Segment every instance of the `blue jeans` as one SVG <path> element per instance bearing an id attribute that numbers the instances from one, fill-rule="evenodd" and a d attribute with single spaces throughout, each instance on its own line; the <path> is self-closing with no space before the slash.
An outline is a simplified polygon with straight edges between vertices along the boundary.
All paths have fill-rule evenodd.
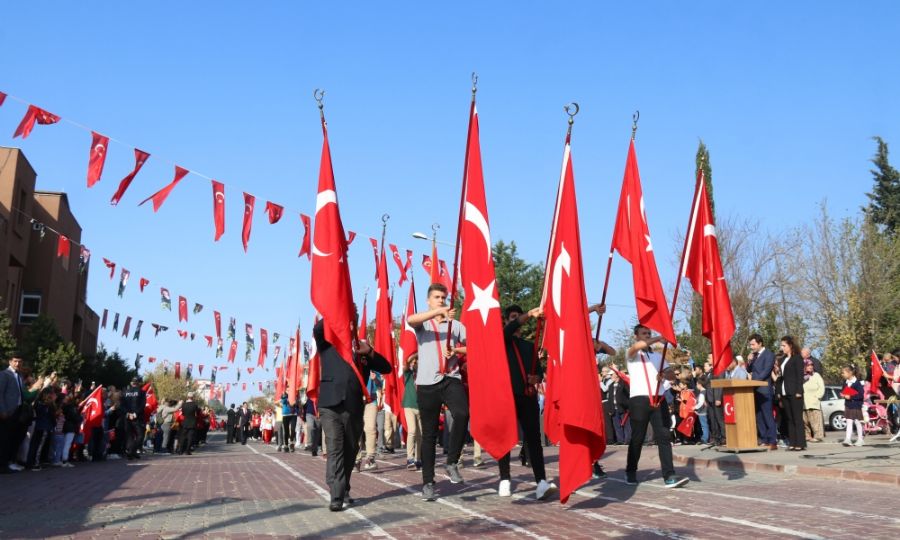
<path id="1" fill-rule="evenodd" d="M 709 424 L 707 415 L 698 415 L 700 423 L 701 429 L 701 442 L 705 444 L 709 442 Z"/>

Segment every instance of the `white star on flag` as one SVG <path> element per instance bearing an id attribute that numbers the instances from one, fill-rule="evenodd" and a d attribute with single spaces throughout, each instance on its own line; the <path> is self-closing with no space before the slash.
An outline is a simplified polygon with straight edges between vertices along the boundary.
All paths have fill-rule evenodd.
<path id="1" fill-rule="evenodd" d="M 490 310 L 495 308 L 499 309 L 500 305 L 498 301 L 494 297 L 494 289 L 496 281 L 494 279 L 487 287 L 483 289 L 473 282 L 472 287 L 474 298 L 467 311 L 479 311 L 481 315 L 484 324 L 486 325 Z"/>

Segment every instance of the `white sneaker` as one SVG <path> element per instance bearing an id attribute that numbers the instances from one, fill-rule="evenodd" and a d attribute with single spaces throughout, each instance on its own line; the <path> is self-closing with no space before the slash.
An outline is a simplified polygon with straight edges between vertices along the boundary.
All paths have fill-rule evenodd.
<path id="1" fill-rule="evenodd" d="M 547 495 L 551 488 L 551 484 L 550 484 L 545 480 L 541 480 L 538 484 L 535 491 L 535 496 L 537 500 L 543 500 Z"/>
<path id="2" fill-rule="evenodd" d="M 511 497 L 511 484 L 509 480 L 501 480 L 498 490 L 498 495 L 502 497 Z"/>
<path id="3" fill-rule="evenodd" d="M 9 469 L 13 471 L 23 471 L 24 467 L 16 463 L 10 463 L 8 466 Z"/>
<path id="4" fill-rule="evenodd" d="M 864 439 L 862 438 L 858 438 L 854 444 L 854 446 L 855 446 L 859 447 L 864 446 Z"/>
<path id="5" fill-rule="evenodd" d="M 850 439 L 846 439 L 841 442 L 841 444 L 844 446 L 850 446 L 852 445 L 852 441 Z"/>

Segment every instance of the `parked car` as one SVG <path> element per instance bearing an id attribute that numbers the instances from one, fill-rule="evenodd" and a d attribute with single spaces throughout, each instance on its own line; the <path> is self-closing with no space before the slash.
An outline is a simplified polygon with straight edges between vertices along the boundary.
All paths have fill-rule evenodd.
<path id="1" fill-rule="evenodd" d="M 840 394 L 843 386 L 831 385 L 826 385 L 825 389 L 825 393 L 821 401 L 821 408 L 826 429 L 841 431 L 846 428 L 846 422 L 844 416 L 844 400 Z"/>

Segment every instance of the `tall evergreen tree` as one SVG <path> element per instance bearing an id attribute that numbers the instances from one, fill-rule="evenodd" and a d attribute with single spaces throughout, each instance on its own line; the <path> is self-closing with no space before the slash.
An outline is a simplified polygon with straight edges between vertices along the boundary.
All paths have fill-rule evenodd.
<path id="1" fill-rule="evenodd" d="M 874 178 L 874 185 L 871 193 L 867 193 L 870 203 L 864 210 L 874 223 L 883 227 L 886 232 L 892 235 L 900 229 L 900 172 L 890 165 L 888 145 L 881 137 L 876 136 L 872 138 L 877 142 L 877 150 L 875 155 L 871 160 L 875 167 L 871 172 Z"/>

